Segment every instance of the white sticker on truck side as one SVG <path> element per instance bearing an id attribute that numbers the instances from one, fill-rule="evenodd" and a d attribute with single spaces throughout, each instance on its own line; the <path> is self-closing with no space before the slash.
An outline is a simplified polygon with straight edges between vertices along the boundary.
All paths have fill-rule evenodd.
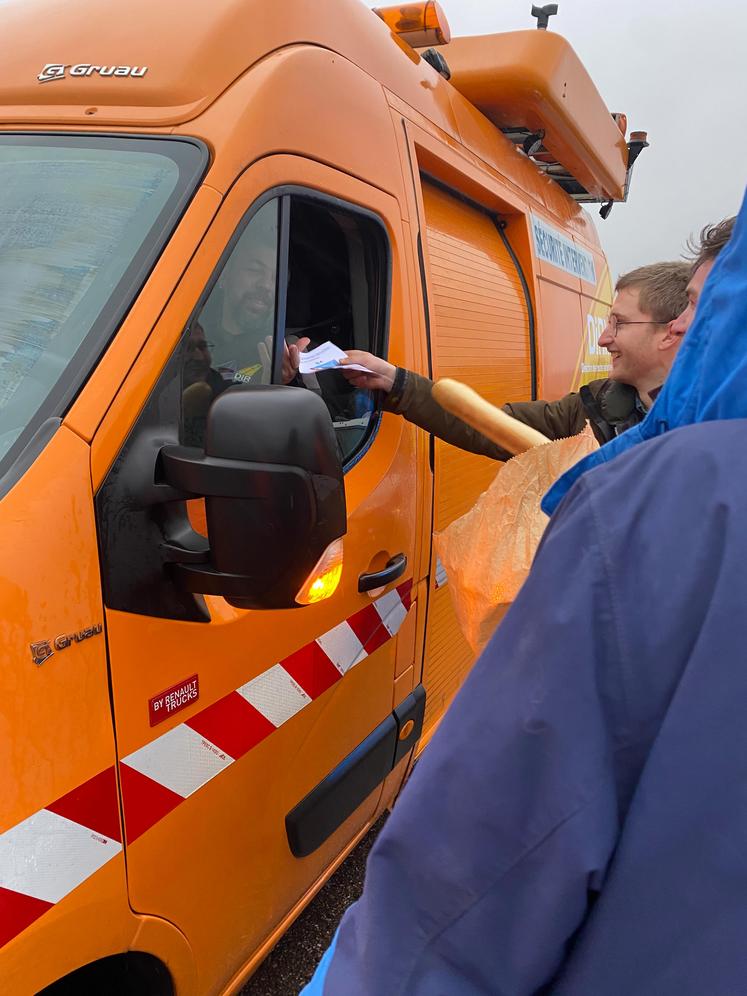
<path id="1" fill-rule="evenodd" d="M 531 222 L 535 251 L 538 258 L 592 284 L 596 284 L 596 276 L 594 259 L 592 254 L 575 243 L 564 234 L 532 214 Z"/>

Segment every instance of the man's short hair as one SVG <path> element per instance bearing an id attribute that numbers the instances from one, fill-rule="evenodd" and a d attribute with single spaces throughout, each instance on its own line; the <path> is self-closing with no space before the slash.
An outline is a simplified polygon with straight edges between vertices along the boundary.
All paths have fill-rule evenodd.
<path id="1" fill-rule="evenodd" d="M 616 293 L 628 288 L 638 289 L 640 310 L 651 316 L 654 322 L 667 323 L 678 317 L 687 306 L 688 302 L 686 291 L 691 271 L 690 266 L 684 262 L 673 261 L 656 263 L 640 267 L 620 277 L 615 288 Z"/>
<path id="2" fill-rule="evenodd" d="M 716 224 L 705 226 L 701 231 L 698 240 L 689 239 L 687 245 L 692 260 L 691 267 L 691 275 L 704 263 L 713 262 L 727 243 L 731 237 L 736 219 L 735 217 L 730 217 Z"/>

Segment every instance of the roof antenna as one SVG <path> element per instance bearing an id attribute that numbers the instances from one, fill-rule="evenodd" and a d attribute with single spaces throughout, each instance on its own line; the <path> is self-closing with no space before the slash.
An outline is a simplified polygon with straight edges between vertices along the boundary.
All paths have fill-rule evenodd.
<path id="1" fill-rule="evenodd" d="M 558 4 L 548 4 L 541 7 L 533 5 L 531 9 L 531 15 L 537 19 L 537 28 L 540 30 L 547 30 L 550 17 L 558 13 Z"/>

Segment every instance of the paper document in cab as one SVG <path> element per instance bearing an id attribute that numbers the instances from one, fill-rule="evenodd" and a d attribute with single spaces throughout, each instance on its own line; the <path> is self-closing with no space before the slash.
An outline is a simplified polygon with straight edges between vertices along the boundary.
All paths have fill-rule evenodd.
<path id="1" fill-rule="evenodd" d="M 299 373 L 304 374 L 311 374 L 326 370 L 340 368 L 340 360 L 346 357 L 346 353 L 329 340 L 314 349 L 300 354 L 300 360 Z M 346 364 L 345 369 L 372 373 L 369 368 L 358 364 Z"/>

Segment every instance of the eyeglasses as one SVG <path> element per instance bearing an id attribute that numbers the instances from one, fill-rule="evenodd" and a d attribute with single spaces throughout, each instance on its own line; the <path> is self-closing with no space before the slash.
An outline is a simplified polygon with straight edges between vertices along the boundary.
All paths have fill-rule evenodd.
<path id="1" fill-rule="evenodd" d="M 201 340 L 187 342 L 187 351 L 191 352 L 209 350 L 213 349 L 215 345 L 212 341 Z"/>
<path id="2" fill-rule="evenodd" d="M 666 326 L 670 322 L 642 321 L 619 321 L 615 315 L 609 315 L 607 321 L 605 328 L 609 330 L 614 339 L 621 327 L 631 325 L 643 325 Z"/>

